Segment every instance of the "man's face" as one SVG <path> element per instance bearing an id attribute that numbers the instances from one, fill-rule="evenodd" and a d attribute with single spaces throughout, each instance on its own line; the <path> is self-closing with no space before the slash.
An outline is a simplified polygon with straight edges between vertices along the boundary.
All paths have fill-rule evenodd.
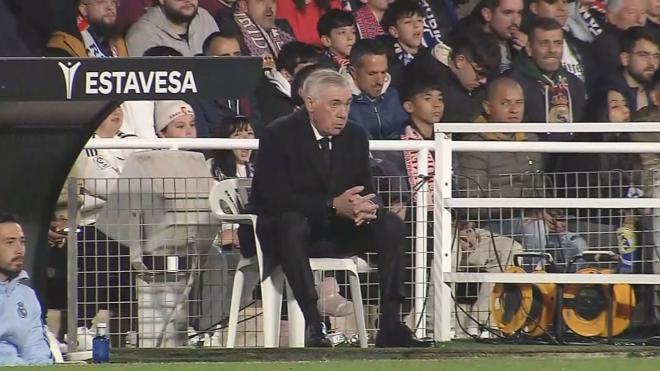
<path id="1" fill-rule="evenodd" d="M 647 11 L 647 16 L 650 17 L 656 18 L 660 17 L 660 0 L 648 0 Z"/>
<path id="2" fill-rule="evenodd" d="M 560 69 L 563 50 L 563 31 L 560 29 L 547 31 L 539 29 L 534 29 L 534 38 L 530 38 L 530 42 L 526 48 L 529 55 L 540 70 L 546 73 L 553 73 Z"/>
<path id="3" fill-rule="evenodd" d="M 648 40 L 642 39 L 635 44 L 631 53 L 622 53 L 622 60 L 621 60 L 626 72 L 642 85 L 645 85 L 651 82 L 653 75 L 658 68 L 660 55 L 658 45 Z"/>
<path id="4" fill-rule="evenodd" d="M 524 111 L 524 96 L 520 85 L 513 83 L 508 84 L 502 84 L 496 87 L 492 95 L 484 104 L 484 109 L 488 117 L 489 122 L 500 123 L 518 123 L 522 122 Z"/>
<path id="5" fill-rule="evenodd" d="M 356 40 L 356 32 L 354 26 L 345 26 L 343 27 L 335 28 L 330 31 L 330 36 L 322 36 L 321 41 L 324 46 L 329 48 L 336 53 L 343 57 L 348 57 L 352 48 Z"/>
<path id="6" fill-rule="evenodd" d="M 117 20 L 117 11 L 119 4 L 119 0 L 82 0 L 78 8 L 81 15 L 86 18 L 92 27 L 103 32 L 103 30 L 114 28 Z"/>
<path id="7" fill-rule="evenodd" d="M 499 39 L 511 39 L 515 33 L 519 30 L 522 19 L 523 9 L 523 0 L 500 0 L 500 5 L 492 11 L 489 9 L 483 9 L 482 14 L 490 29 Z"/>
<path id="8" fill-rule="evenodd" d="M 412 116 L 416 123 L 431 125 L 440 121 L 444 112 L 444 101 L 442 92 L 435 89 L 432 89 L 416 94 L 411 100 L 404 103 L 405 110 Z"/>
<path id="9" fill-rule="evenodd" d="M 197 138 L 196 125 L 195 120 L 193 115 L 189 114 L 185 114 L 178 117 L 173 120 L 159 133 L 161 137 L 168 138 Z"/>
<path id="10" fill-rule="evenodd" d="M 647 0 L 625 0 L 621 6 L 617 11 L 607 13 L 606 17 L 609 22 L 621 30 L 625 30 L 631 27 L 640 26 L 644 26 L 646 22 L 647 10 Z"/>
<path id="11" fill-rule="evenodd" d="M 366 54 L 361 58 L 361 62 L 359 66 L 355 68 L 355 83 L 360 90 L 373 98 L 380 96 L 387 77 L 388 67 L 387 55 L 374 55 Z"/>
<path id="12" fill-rule="evenodd" d="M 423 22 L 423 16 L 416 14 L 404 17 L 397 20 L 396 24 L 387 31 L 402 44 L 407 47 L 417 49 L 422 44 Z"/>
<path id="13" fill-rule="evenodd" d="M 19 224 L 12 222 L 8 222 L 0 224 L 0 279 L 5 280 L 9 277 L 15 276 L 23 270 L 25 250 L 25 238 L 21 227 Z"/>
<path id="14" fill-rule="evenodd" d="M 241 52 L 239 42 L 233 38 L 215 37 L 211 42 L 209 46 L 208 52 L 210 56 L 240 56 Z"/>
<path id="15" fill-rule="evenodd" d="M 243 10 L 260 26 L 266 31 L 270 31 L 274 26 L 276 11 L 276 4 L 275 0 L 243 0 L 245 5 Z"/>
<path id="16" fill-rule="evenodd" d="M 487 84 L 487 79 L 483 71 L 483 68 L 470 60 L 467 56 L 460 54 L 454 57 L 453 62 L 452 71 L 465 89 L 470 92 L 475 90 L 481 86 Z"/>
<path id="17" fill-rule="evenodd" d="M 539 17 L 554 19 L 556 20 L 564 27 L 566 23 L 568 16 L 568 0 L 539 0 L 530 4 L 530 11 L 535 15 Z"/>
<path id="18" fill-rule="evenodd" d="M 174 23 L 187 23 L 191 21 L 197 14 L 198 10 L 198 0 L 159 0 L 159 2 L 162 6 L 163 10 L 168 18 Z"/>
<path id="19" fill-rule="evenodd" d="M 317 98 L 309 96 L 305 98 L 305 103 L 312 122 L 320 134 L 324 136 L 336 136 L 343 130 L 346 125 L 352 96 L 350 91 L 347 87 L 341 86 L 330 85 L 320 91 Z"/>

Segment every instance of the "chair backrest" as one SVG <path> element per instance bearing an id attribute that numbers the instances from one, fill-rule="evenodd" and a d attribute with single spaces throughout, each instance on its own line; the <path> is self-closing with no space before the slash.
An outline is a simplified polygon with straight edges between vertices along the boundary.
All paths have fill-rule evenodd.
<path id="1" fill-rule="evenodd" d="M 226 179 L 219 182 L 214 185 L 209 194 L 209 204 L 213 213 L 217 215 L 234 215 L 243 213 L 248 201 L 252 180 L 248 178 L 234 178 L 232 179 Z"/>

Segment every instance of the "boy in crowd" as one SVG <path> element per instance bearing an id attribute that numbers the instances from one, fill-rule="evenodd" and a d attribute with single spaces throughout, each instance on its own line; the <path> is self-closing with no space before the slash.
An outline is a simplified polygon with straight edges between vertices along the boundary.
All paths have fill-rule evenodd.
<path id="1" fill-rule="evenodd" d="M 411 77 L 402 86 L 400 92 L 400 96 L 405 111 L 409 114 L 409 118 L 406 122 L 401 138 L 403 140 L 433 140 L 433 128 L 434 124 L 440 122 L 444 113 L 444 102 L 441 84 L 440 80 L 435 80 Z M 420 179 L 418 178 L 417 157 L 417 151 L 404 151 L 404 161 L 406 172 L 409 178 L 411 188 L 415 188 Z M 434 160 L 433 155 L 429 152 L 428 161 L 428 174 L 434 174 Z M 429 188 L 431 191 L 433 184 L 432 177 L 429 181 Z"/>
<path id="2" fill-rule="evenodd" d="M 390 4 L 383 17 L 382 24 L 385 31 L 391 38 L 396 58 L 395 63 L 404 66 L 411 62 L 422 48 L 423 22 L 423 13 L 417 2 L 413 0 L 397 0 Z"/>
<path id="3" fill-rule="evenodd" d="M 349 57 L 351 49 L 357 40 L 354 16 L 349 12 L 341 10 L 332 9 L 325 13 L 319 20 L 317 26 L 317 30 L 321 40 L 322 45 L 324 46 L 322 58 L 327 58 L 336 69 L 350 65 Z"/>

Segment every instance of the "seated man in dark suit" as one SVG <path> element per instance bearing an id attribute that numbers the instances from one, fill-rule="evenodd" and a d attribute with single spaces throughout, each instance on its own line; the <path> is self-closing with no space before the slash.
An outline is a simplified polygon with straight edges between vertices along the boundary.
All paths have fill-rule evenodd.
<path id="1" fill-rule="evenodd" d="M 347 122 L 351 98 L 350 87 L 340 74 L 332 70 L 322 69 L 312 73 L 305 81 L 302 89 L 305 108 L 278 119 L 266 128 L 259 147 L 260 155 L 255 172 L 250 203 L 259 216 L 257 231 L 265 255 L 281 265 L 304 315 L 306 323 L 306 346 L 329 347 L 331 343 L 327 336 L 317 305 L 318 298 L 309 261 L 310 257 L 326 257 L 349 256 L 369 251 L 378 252 L 381 305 L 380 330 L 375 345 L 385 347 L 402 347 L 423 346 L 427 344 L 414 339 L 411 331 L 399 321 L 399 309 L 403 299 L 405 233 L 403 224 L 395 215 L 382 210 L 382 203 L 376 195 L 369 165 L 369 147 L 365 132 L 356 125 Z"/>

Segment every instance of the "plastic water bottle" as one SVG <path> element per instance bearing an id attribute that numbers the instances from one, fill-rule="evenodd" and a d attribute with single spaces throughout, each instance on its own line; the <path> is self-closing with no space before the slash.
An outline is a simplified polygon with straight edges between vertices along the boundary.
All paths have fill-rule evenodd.
<path id="1" fill-rule="evenodd" d="M 92 349 L 93 363 L 109 363 L 110 355 L 110 342 L 107 333 L 107 323 L 98 323 L 96 326 L 97 331 L 93 341 Z"/>
<path id="2" fill-rule="evenodd" d="M 621 260 L 619 270 L 620 273 L 634 273 L 634 262 L 637 256 L 637 240 L 635 230 L 634 220 L 631 216 L 626 217 L 622 226 L 616 230 L 620 257 L 621 255 Z"/>

